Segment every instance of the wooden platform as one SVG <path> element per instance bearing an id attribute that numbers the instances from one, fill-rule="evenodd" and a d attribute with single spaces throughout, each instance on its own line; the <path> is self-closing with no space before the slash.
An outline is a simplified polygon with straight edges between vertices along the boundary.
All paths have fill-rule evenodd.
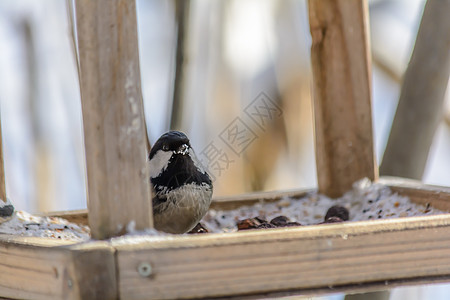
<path id="1" fill-rule="evenodd" d="M 266 296 L 324 294 L 328 293 L 365 291 L 390 288 L 401 285 L 442 282 L 450 280 L 450 229 L 450 215 L 444 215 L 319 225 L 290 228 L 257 230 L 218 234 L 120 237 L 108 241 L 73 244 L 52 239 L 8 237 L 2 235 L 0 242 L 2 261 L 0 265 L 0 295 L 4 297 L 38 299 L 58 299 L 63 295 L 69 299 L 176 299 L 235 297 L 239 299 Z M 394 178 L 383 178 L 379 181 L 385 183 L 401 195 L 413 196 L 412 201 L 419 203 L 428 203 L 440 209 L 450 209 L 450 188 L 428 186 L 412 181 Z M 216 199 L 213 206 L 222 209 L 230 209 L 262 201 L 275 201 L 286 195 L 299 198 L 311 189 L 286 192 L 256 193 L 243 196 Z M 86 214 L 77 212 L 72 215 L 67 211 L 64 217 L 73 221 L 87 219 Z M 151 273 L 147 278 L 139 273 L 139 266 L 151 266 Z"/>

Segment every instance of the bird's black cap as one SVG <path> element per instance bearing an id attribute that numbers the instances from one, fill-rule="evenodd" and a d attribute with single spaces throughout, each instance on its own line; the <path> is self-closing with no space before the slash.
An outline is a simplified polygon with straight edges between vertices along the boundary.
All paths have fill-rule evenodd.
<path id="1" fill-rule="evenodd" d="M 167 151 L 174 151 L 178 149 L 181 145 L 185 144 L 189 146 L 190 146 L 190 142 L 188 138 L 183 132 L 177 131 L 171 131 L 164 133 L 155 143 L 150 152 L 149 159 L 151 159 L 155 155 L 157 151 L 163 149 Z"/>

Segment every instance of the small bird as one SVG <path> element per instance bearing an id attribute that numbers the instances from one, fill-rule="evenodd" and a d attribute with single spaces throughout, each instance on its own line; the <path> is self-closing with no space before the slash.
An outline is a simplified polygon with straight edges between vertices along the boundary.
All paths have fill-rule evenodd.
<path id="1" fill-rule="evenodd" d="M 150 152 L 149 158 L 150 162 L 150 180 L 154 188 L 155 194 L 152 200 L 153 205 L 154 225 L 155 229 L 170 233 L 184 233 L 189 231 L 194 228 L 206 213 L 210 206 L 213 189 L 212 182 L 210 177 L 196 156 L 188 138 L 184 133 L 177 131 L 169 131 L 161 136 L 156 142 Z"/>

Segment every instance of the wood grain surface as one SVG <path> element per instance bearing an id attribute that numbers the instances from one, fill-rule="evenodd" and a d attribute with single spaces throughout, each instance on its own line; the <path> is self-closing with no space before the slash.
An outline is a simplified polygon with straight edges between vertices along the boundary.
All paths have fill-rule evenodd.
<path id="1" fill-rule="evenodd" d="M 76 0 L 76 7 L 81 79 L 81 92 L 86 159 L 89 217 L 89 221 L 93 238 L 104 239 L 124 232 L 127 225 L 134 221 L 136 229 L 142 229 L 152 227 L 151 193 L 147 157 L 148 153 L 140 82 L 139 59 L 137 39 L 136 8 L 134 0 L 122 0 L 116 1 L 102 0 L 96 1 Z"/>
<path id="2" fill-rule="evenodd" d="M 370 49 L 368 43 L 368 21 L 367 0 L 309 0 L 309 17 L 312 40 L 311 59 L 313 74 L 313 87 L 315 130 L 316 160 L 319 191 L 331 197 L 340 197 L 345 191 L 349 190 L 354 182 L 365 177 L 373 180 L 377 178 L 377 167 L 375 163 L 374 152 L 371 113 L 371 81 L 370 74 L 371 70 Z"/>
<path id="3" fill-rule="evenodd" d="M 278 291 L 309 289 L 329 289 L 343 285 L 359 284 L 431 276 L 450 276 L 450 258 L 448 254 L 450 247 L 450 215 L 436 216 L 360 222 L 353 222 L 329 225 L 318 225 L 284 229 L 270 229 L 250 232 L 157 238 L 136 244 L 130 241 L 113 246 L 117 249 L 117 265 L 119 269 L 119 288 L 121 299 L 145 299 L 206 298 L 268 293 Z M 153 274 L 148 277 L 141 277 L 136 268 L 142 263 L 148 263 L 152 266 Z"/>
<path id="4" fill-rule="evenodd" d="M 0 296 L 11 299 L 117 299 L 117 294 L 114 258 L 114 249 L 104 242 L 88 243 L 80 245 L 75 245 L 71 242 L 45 238 L 26 238 L 0 235 Z"/>

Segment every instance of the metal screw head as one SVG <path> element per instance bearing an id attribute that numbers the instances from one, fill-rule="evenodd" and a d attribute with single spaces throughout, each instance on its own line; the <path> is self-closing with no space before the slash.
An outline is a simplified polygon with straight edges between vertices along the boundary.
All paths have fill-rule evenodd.
<path id="1" fill-rule="evenodd" d="M 138 273 L 143 277 L 149 277 L 152 273 L 152 266 L 147 262 L 143 262 L 139 264 L 138 269 Z"/>

